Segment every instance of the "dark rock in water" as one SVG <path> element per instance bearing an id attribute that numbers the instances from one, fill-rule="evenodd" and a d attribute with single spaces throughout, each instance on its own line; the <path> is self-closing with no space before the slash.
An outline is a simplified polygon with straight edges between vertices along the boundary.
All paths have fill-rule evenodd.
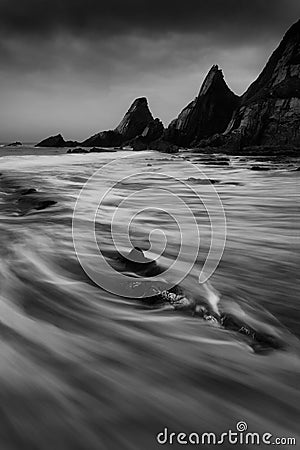
<path id="1" fill-rule="evenodd" d="M 142 134 L 147 127 L 148 127 L 150 123 L 154 122 L 154 119 L 149 109 L 147 100 L 144 96 L 136 99 L 132 104 L 120 123 L 114 131 L 122 136 L 123 141 L 127 141 L 132 139 Z M 158 125 L 152 125 L 153 130 Z M 146 130 L 146 136 L 148 132 Z M 150 129 L 149 133 L 151 133 Z"/>
<path id="2" fill-rule="evenodd" d="M 256 166 L 252 166 L 250 169 L 250 170 L 257 171 L 268 171 L 272 169 L 269 167 L 260 166 L 258 165 L 254 165 Z"/>
<path id="3" fill-rule="evenodd" d="M 178 152 L 179 148 L 177 145 L 173 144 L 162 139 L 159 139 L 149 144 L 148 148 L 152 150 L 156 150 L 161 152 L 170 153 L 174 153 Z"/>
<path id="4" fill-rule="evenodd" d="M 193 142 L 210 136 L 216 133 L 220 133 L 225 131 L 232 116 L 234 110 L 238 104 L 238 97 L 228 87 L 226 83 L 222 71 L 215 64 L 208 73 L 201 87 L 198 97 L 186 106 L 175 120 L 170 123 L 164 135 L 164 139 L 179 145 L 187 146 Z"/>
<path id="5" fill-rule="evenodd" d="M 84 141 L 83 141 L 81 145 L 88 147 L 118 147 L 122 144 L 123 140 L 122 135 L 117 132 L 113 130 L 109 130 L 107 131 L 103 131 L 92 136 Z"/>
<path id="6" fill-rule="evenodd" d="M 38 191 L 34 188 L 27 188 L 29 189 L 25 189 L 21 190 L 20 194 L 23 195 L 27 195 L 32 194 L 37 192 Z"/>
<path id="7" fill-rule="evenodd" d="M 229 314 L 223 314 L 220 318 L 220 322 L 223 327 L 228 330 L 232 331 L 237 332 L 244 335 L 249 339 L 249 343 L 253 349 L 257 353 L 265 353 L 274 350 L 285 349 L 285 344 L 278 337 L 262 331 L 254 329 L 237 317 L 233 315 Z"/>
<path id="8" fill-rule="evenodd" d="M 13 142 L 6 145 L 9 147 L 23 146 L 21 145 L 23 145 L 22 142 L 18 141 Z"/>
<path id="9" fill-rule="evenodd" d="M 22 213 L 26 213 L 31 210 L 33 209 L 38 210 L 43 210 L 47 208 L 56 204 L 57 204 L 57 202 L 51 199 L 45 197 L 43 194 L 35 192 L 36 193 L 29 193 L 26 195 L 19 198 L 17 202 L 19 207 L 22 212 Z"/>
<path id="10" fill-rule="evenodd" d="M 66 152 L 68 153 L 75 154 L 85 153 L 88 153 L 88 150 L 81 148 L 75 148 L 74 149 L 70 149 Z"/>
<path id="11" fill-rule="evenodd" d="M 223 161 L 212 160 L 208 161 L 204 161 L 205 164 L 216 166 L 228 166 L 231 164 L 227 161 Z"/>
<path id="12" fill-rule="evenodd" d="M 218 183 L 218 180 L 210 179 L 200 179 L 192 177 L 191 177 L 186 180 L 186 181 L 194 184 L 205 185 L 214 184 Z"/>
<path id="13" fill-rule="evenodd" d="M 219 313 L 213 310 L 210 304 L 200 304 L 198 296 L 188 292 L 179 284 L 169 288 L 167 284 L 155 285 L 149 290 L 156 295 L 143 297 L 142 301 L 152 306 L 167 304 L 171 305 L 176 311 L 188 312 L 214 325 L 220 326 L 227 330 L 241 334 L 256 353 L 267 353 L 273 350 L 283 350 L 286 346 L 279 336 L 270 334 L 269 330 L 266 332 L 262 331 L 261 327 L 254 328 L 247 323 L 247 319 L 242 319 L 230 313 Z M 144 254 L 142 249 L 138 247 L 134 247 L 127 257 L 119 256 L 118 259 L 124 263 L 127 271 L 131 271 L 138 275 L 145 277 L 151 277 L 163 273 L 162 269 L 155 261 L 147 259 Z"/>
<path id="14" fill-rule="evenodd" d="M 138 247 L 134 247 L 131 251 L 126 258 L 120 255 L 119 260 L 125 264 L 127 271 L 131 271 L 135 273 L 144 277 L 152 277 L 160 274 L 163 272 L 162 268 L 158 266 L 156 262 L 145 257 L 142 249 Z"/>
<path id="15" fill-rule="evenodd" d="M 213 137 L 209 145 L 213 145 L 212 140 L 225 148 L 232 148 L 240 150 L 247 146 L 268 146 L 272 147 L 293 146 L 300 147 L 300 26 L 300 19 L 288 30 L 280 44 L 273 53 L 260 75 L 250 86 L 241 99 L 240 105 L 235 112 L 231 121 L 223 135 Z"/>
<path id="16" fill-rule="evenodd" d="M 220 182 L 220 183 L 223 187 L 224 185 L 227 186 L 225 185 L 236 186 L 240 186 L 244 184 L 240 182 L 229 181 L 227 182 Z"/>
<path id="17" fill-rule="evenodd" d="M 45 209 L 50 206 L 52 206 L 56 204 L 57 204 L 57 202 L 53 200 L 42 200 L 44 201 L 40 201 L 34 208 L 37 210 L 41 210 Z"/>
<path id="18" fill-rule="evenodd" d="M 90 153 L 105 153 L 110 152 L 108 153 L 115 152 L 118 150 L 111 148 L 104 148 L 94 147 L 89 150 Z"/>
<path id="19" fill-rule="evenodd" d="M 79 143 L 75 141 L 65 141 L 62 135 L 58 134 L 59 135 L 52 136 L 45 139 L 34 146 L 37 147 L 55 147 L 60 148 L 68 146 L 76 147 Z"/>

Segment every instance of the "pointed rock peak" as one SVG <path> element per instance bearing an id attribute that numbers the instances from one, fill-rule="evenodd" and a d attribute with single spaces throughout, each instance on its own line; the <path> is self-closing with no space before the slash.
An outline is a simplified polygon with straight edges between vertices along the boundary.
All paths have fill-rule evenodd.
<path id="1" fill-rule="evenodd" d="M 142 110 L 144 109 L 149 111 L 150 112 L 148 105 L 148 102 L 146 97 L 140 97 L 136 99 L 132 102 L 132 103 L 128 111 L 128 112 L 132 112 L 137 109 L 141 109 Z"/>
<path id="2" fill-rule="evenodd" d="M 36 145 L 36 146 L 41 147 L 63 147 L 66 143 L 66 142 L 61 134 L 59 132 L 59 134 L 51 136 L 43 140 Z"/>
<path id="3" fill-rule="evenodd" d="M 230 89 L 225 82 L 222 70 L 217 65 L 213 65 L 206 76 L 200 90 L 198 97 L 187 105 L 181 112 L 177 118 L 171 122 L 165 134 L 166 138 L 177 145 L 189 145 L 196 140 L 221 132 L 225 131 L 236 107 L 238 102 L 238 97 Z"/>
<path id="4" fill-rule="evenodd" d="M 221 69 L 219 69 L 218 65 L 213 65 L 206 76 L 202 85 L 200 89 L 199 96 L 205 95 L 210 88 L 212 86 L 216 84 L 221 84 L 227 87 L 227 86 L 224 80 L 224 76 L 223 73 Z"/>
<path id="5" fill-rule="evenodd" d="M 120 123 L 115 130 L 122 135 L 124 139 L 131 139 L 141 134 L 148 124 L 154 120 L 154 119 L 149 109 L 147 100 L 144 96 L 139 98 L 135 99 L 128 110 Z"/>
<path id="6" fill-rule="evenodd" d="M 222 71 L 217 64 L 216 64 L 212 66 L 209 71 L 207 75 L 207 77 L 212 76 L 214 76 L 220 72 L 222 75 Z"/>
<path id="7" fill-rule="evenodd" d="M 294 39 L 295 36 L 299 36 L 300 32 L 300 19 L 296 22 L 289 28 L 284 36 L 283 40 L 287 40 Z"/>
<path id="8" fill-rule="evenodd" d="M 146 97 L 138 97 L 140 98 L 136 98 L 133 102 L 131 106 L 136 105 L 141 105 L 148 106 L 148 102 Z"/>

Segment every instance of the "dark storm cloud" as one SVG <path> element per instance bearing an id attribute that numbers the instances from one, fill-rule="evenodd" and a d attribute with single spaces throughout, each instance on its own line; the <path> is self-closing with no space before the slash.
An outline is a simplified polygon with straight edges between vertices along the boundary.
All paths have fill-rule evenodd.
<path id="1" fill-rule="evenodd" d="M 96 0 L 0 0 L 0 29 L 3 34 L 38 35 L 43 36 L 55 33 L 60 30 L 77 35 L 88 34 L 94 34 L 99 36 L 112 35 L 120 33 L 143 33 L 150 34 L 170 32 L 192 33 L 190 32 L 204 33 L 212 31 L 216 33 L 220 32 L 228 38 L 241 32 L 241 37 L 247 33 L 253 35 L 258 32 L 265 31 L 272 33 L 281 28 L 283 23 L 297 17 L 299 10 L 299 0 L 274 0 L 270 1 L 262 0 L 185 0 L 110 0 L 106 1 Z"/>

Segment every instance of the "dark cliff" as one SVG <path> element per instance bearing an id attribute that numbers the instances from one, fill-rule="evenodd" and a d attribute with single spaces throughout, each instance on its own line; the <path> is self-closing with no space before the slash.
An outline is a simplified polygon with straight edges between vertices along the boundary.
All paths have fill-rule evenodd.
<path id="1" fill-rule="evenodd" d="M 226 83 L 222 71 L 215 64 L 208 73 L 202 85 L 198 96 L 184 108 L 177 118 L 170 123 L 165 133 L 165 139 L 179 145 L 189 145 L 198 140 L 225 131 L 232 116 L 234 110 L 237 106 L 238 102 L 238 97 L 229 88 Z"/>
<path id="2" fill-rule="evenodd" d="M 215 136 L 208 144 L 215 142 L 224 147 L 231 147 L 238 150 L 246 146 L 300 146 L 300 20 L 288 30 L 280 44 L 271 56 L 265 67 L 259 76 L 249 87 L 241 99 L 240 107 L 236 110 L 228 127 L 223 135 Z"/>

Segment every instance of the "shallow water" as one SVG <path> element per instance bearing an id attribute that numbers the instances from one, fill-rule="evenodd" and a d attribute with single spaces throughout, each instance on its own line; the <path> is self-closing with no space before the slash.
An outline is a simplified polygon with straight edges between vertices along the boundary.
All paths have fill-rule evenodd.
<path id="1" fill-rule="evenodd" d="M 207 156 L 184 153 L 177 156 L 164 155 L 154 152 L 120 152 L 116 154 L 65 155 L 61 150 L 40 151 L 30 148 L 12 150 L 0 149 L 0 249 L 0 315 L 1 347 L 0 380 L 1 448 L 50 450 L 147 449 L 159 448 L 155 436 L 166 427 L 175 432 L 221 432 L 233 429 L 238 421 L 246 421 L 250 431 L 298 438 L 300 361 L 299 356 L 299 239 L 299 172 L 294 171 L 300 162 L 292 159 L 271 165 L 273 170 L 258 172 L 248 169 L 258 162 L 231 156 L 229 166 L 210 164 Z M 207 199 L 212 211 L 217 205 L 209 200 L 210 188 L 188 161 L 192 161 L 211 179 L 224 207 L 227 224 L 227 240 L 222 260 L 210 280 L 220 297 L 219 311 L 232 313 L 284 341 L 286 348 L 262 354 L 254 353 L 248 341 L 241 335 L 205 321 L 188 311 L 176 311 L 168 305 L 153 306 L 138 298 L 123 297 L 104 290 L 91 281 L 78 262 L 72 239 L 72 217 L 75 204 L 82 186 L 97 169 L 102 168 L 96 182 L 85 191 L 78 221 L 85 252 L 85 261 L 101 274 L 106 274 L 107 268 L 94 263 L 93 240 L 87 231 L 91 208 L 98 203 L 103 193 L 113 185 L 101 204 L 96 217 L 96 239 L 112 265 L 116 263 L 116 252 L 111 236 L 110 224 L 117 205 L 118 214 L 113 219 L 120 252 L 129 252 L 124 229 L 139 208 L 148 208 L 134 218 L 130 229 L 134 244 L 147 249 L 147 236 L 156 228 L 164 231 L 151 233 L 151 248 L 145 253 L 152 260 L 165 244 L 165 249 L 158 261 L 164 268 L 170 267 L 178 255 L 180 239 L 179 224 L 185 235 L 184 251 L 175 272 L 175 278 L 185 275 L 196 246 L 195 228 L 183 205 L 174 202 L 175 220 L 163 211 L 166 202 L 160 188 L 167 189 L 189 206 L 200 223 L 202 246 L 190 271 L 181 284 L 204 304 L 210 303 L 205 289 L 198 284 L 199 273 L 209 249 L 209 223 L 195 193 Z M 35 188 L 42 199 L 51 199 L 57 203 L 38 211 L 30 199 L 20 201 L 22 189 Z M 215 238 L 222 245 L 222 224 L 218 221 Z M 181 182 L 189 179 L 194 192 Z M 116 158 L 112 166 L 104 166 Z"/>

